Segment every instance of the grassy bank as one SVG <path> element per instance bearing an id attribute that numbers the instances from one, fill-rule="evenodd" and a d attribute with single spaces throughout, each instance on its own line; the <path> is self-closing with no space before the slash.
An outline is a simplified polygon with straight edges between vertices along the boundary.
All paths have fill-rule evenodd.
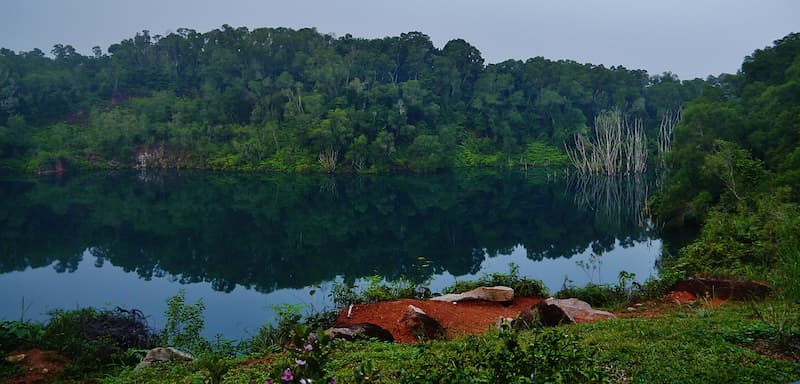
<path id="1" fill-rule="evenodd" d="M 657 317 L 640 316 L 590 324 L 571 325 L 557 329 L 539 329 L 519 331 L 493 331 L 486 334 L 452 341 L 438 341 L 408 345 L 375 342 L 333 343 L 325 371 L 339 382 L 413 383 L 460 382 L 623 382 L 646 383 L 785 383 L 800 378 L 800 362 L 788 360 L 775 343 L 779 335 L 775 327 L 763 321 L 748 303 L 728 303 L 715 307 L 700 304 L 660 307 Z M 287 351 L 230 360 L 231 367 L 223 383 L 261 383 L 269 379 L 280 382 L 274 373 L 296 365 Z M 210 375 L 196 364 L 185 364 L 138 371 L 127 369 L 102 381 L 108 383 L 158 383 L 199 382 Z M 762 313 L 782 308 L 782 304 L 770 301 L 755 305 Z M 549 366 L 523 366 L 530 362 L 549 363 Z M 508 347 L 508 340 L 514 338 L 518 344 L 516 349 Z M 499 372 L 508 372 L 518 377 L 500 377 Z M 366 376 L 360 381 L 355 378 L 360 372 Z"/>
<path id="2" fill-rule="evenodd" d="M 5 321 L 0 328 L 0 345 L 4 353 L 34 347 L 57 350 L 69 360 L 59 382 L 138 383 L 231 383 L 298 382 L 305 377 L 317 382 L 362 383 L 510 383 L 602 383 L 700 383 L 719 382 L 742 383 L 784 383 L 800 379 L 800 308 L 779 291 L 776 297 L 757 302 L 724 302 L 707 299 L 681 304 L 664 295 L 666 280 L 652 281 L 639 288 L 627 285 L 629 275 L 621 274 L 618 285 L 566 289 L 557 296 L 578 296 L 623 314 L 615 320 L 550 328 L 535 325 L 518 329 L 494 327 L 483 334 L 452 340 L 439 340 L 405 344 L 370 341 L 347 342 L 323 337 L 309 340 L 308 334 L 331 320 L 323 315 L 304 320 L 287 310 L 276 325 L 267 325 L 250 340 L 205 340 L 199 335 L 203 327 L 203 303 L 186 303 L 179 294 L 168 301 L 167 326 L 159 334 L 140 328 L 137 313 L 89 310 L 58 312 L 46 326 Z M 336 294 L 342 305 L 351 302 L 369 302 L 419 294 L 408 282 L 383 284 L 377 282 L 359 290 L 341 285 Z M 168 364 L 137 370 L 133 367 L 148 345 L 174 345 L 197 356 L 195 362 Z M 505 283 L 529 294 L 546 294 L 535 281 L 519 276 L 513 266 L 510 273 L 483 276 L 480 285 Z M 81 332 L 110 324 L 125 332 L 97 337 Z M 18 366 L 3 361 L 0 378 L 9 379 L 22 374 Z M 633 312 L 623 308 L 634 301 L 644 305 Z M 463 284 L 450 289 L 459 292 L 471 288 L 473 284 Z M 124 344 L 132 339 L 141 344 Z"/>

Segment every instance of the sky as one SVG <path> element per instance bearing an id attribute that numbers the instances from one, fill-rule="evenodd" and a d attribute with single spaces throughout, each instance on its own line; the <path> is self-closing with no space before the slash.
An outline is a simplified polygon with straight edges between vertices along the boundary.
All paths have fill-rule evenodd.
<path id="1" fill-rule="evenodd" d="M 488 63 L 541 56 L 553 60 L 566 59 L 608 66 L 621 65 L 630 69 L 646 69 L 651 75 L 669 71 L 684 79 L 736 72 L 747 55 L 792 32 L 800 32 L 800 0 L 413 0 L 396 1 L 374 0 L 134 0 L 0 0 L 0 47 L 25 52 L 37 47 L 48 53 L 54 44 L 70 44 L 83 54 L 91 54 L 91 47 L 99 46 L 105 51 L 109 46 L 146 29 L 153 35 L 165 35 L 183 27 L 205 32 L 226 24 L 236 27 L 315 27 L 320 32 L 341 36 L 349 33 L 355 37 L 379 38 L 411 31 L 424 32 L 439 49 L 450 39 L 462 38 L 478 48 Z"/>

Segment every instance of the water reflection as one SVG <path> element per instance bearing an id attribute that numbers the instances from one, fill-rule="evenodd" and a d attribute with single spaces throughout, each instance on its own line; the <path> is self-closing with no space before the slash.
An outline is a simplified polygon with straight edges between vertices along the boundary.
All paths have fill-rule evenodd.
<path id="1" fill-rule="evenodd" d="M 610 281 L 616 280 L 615 268 L 633 270 L 643 279 L 652 272 L 661 247 L 642 212 L 648 189 L 644 180 L 560 180 L 544 173 L 491 172 L 486 171 L 431 175 L 355 176 L 309 175 L 250 175 L 191 172 L 83 174 L 58 178 L 19 179 L 7 177 L 0 181 L 0 226 L 0 290 L 6 287 L 0 317 L 14 318 L 21 295 L 39 289 L 54 290 L 62 284 L 94 283 L 98 291 L 74 291 L 74 302 L 87 305 L 93 294 L 119 306 L 123 300 L 146 310 L 139 302 L 151 300 L 161 313 L 164 299 L 178 290 L 175 282 L 195 288 L 197 297 L 225 297 L 256 308 L 256 325 L 264 322 L 266 303 L 277 304 L 283 295 L 295 295 L 295 301 L 324 306 L 324 294 L 310 299 L 303 287 L 338 280 L 356 281 L 369 274 L 431 282 L 435 287 L 495 269 L 506 272 L 508 261 L 520 264 L 523 274 L 543 279 L 551 289 L 558 289 L 566 276 L 579 283 L 584 280 L 574 262 L 595 254 L 603 255 L 604 263 L 619 265 L 609 269 Z M 129 294 L 123 298 L 108 294 L 116 288 Z M 239 313 L 230 308 L 219 311 L 223 323 L 225 313 Z"/>

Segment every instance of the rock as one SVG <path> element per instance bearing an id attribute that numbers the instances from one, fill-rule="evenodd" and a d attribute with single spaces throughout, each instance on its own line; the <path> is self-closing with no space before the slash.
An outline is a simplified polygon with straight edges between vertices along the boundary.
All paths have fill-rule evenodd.
<path id="1" fill-rule="evenodd" d="M 626 308 L 627 311 L 631 311 L 632 312 L 637 310 L 637 308 L 632 306 Z"/>
<path id="2" fill-rule="evenodd" d="M 159 347 L 149 350 L 146 355 L 142 360 L 134 369 L 139 369 L 163 362 L 186 361 L 191 361 L 194 359 L 191 355 L 181 351 L 172 347 Z"/>
<path id="3" fill-rule="evenodd" d="M 512 324 L 512 328 L 517 329 L 529 329 L 539 324 L 538 314 L 534 314 L 532 309 L 536 306 L 530 308 L 522 310 L 517 316 L 514 320 Z"/>
<path id="4" fill-rule="evenodd" d="M 21 362 L 26 358 L 26 354 L 15 354 L 17 355 L 12 355 L 5 357 L 5 361 L 11 363 L 17 363 Z"/>
<path id="5" fill-rule="evenodd" d="M 426 313 L 421 309 L 413 305 L 409 305 L 408 308 L 412 311 L 421 314 L 426 315 Z"/>
<path id="6" fill-rule="evenodd" d="M 670 291 L 683 291 L 691 293 L 698 297 L 711 297 L 725 300 L 729 299 L 738 300 L 746 300 L 754 298 L 762 298 L 768 295 L 771 291 L 771 287 L 760 282 L 727 279 L 701 278 L 680 280 L 671 287 Z"/>
<path id="7" fill-rule="evenodd" d="M 422 310 L 412 305 L 409 305 L 409 310 L 403 314 L 402 318 L 398 322 L 408 330 L 413 335 L 418 339 L 438 339 L 444 337 L 445 334 L 444 329 L 437 321 L 429 316 Z"/>
<path id="8" fill-rule="evenodd" d="M 497 302 L 509 302 L 513 300 L 514 296 L 513 288 L 501 286 L 495 286 L 493 287 L 481 287 L 465 292 L 458 294 L 448 294 L 432 298 L 429 300 L 433 301 L 456 302 L 466 300 L 479 300 Z"/>
<path id="9" fill-rule="evenodd" d="M 394 338 L 390 332 L 379 326 L 371 323 L 360 323 L 342 327 L 334 327 L 327 331 L 332 338 L 339 338 L 345 340 L 351 341 L 362 338 L 374 338 L 380 340 L 380 341 L 393 342 Z"/>
<path id="10" fill-rule="evenodd" d="M 609 312 L 594 309 L 587 303 L 576 298 L 564 299 L 559 299 L 549 298 L 538 304 L 537 308 L 539 313 L 541 322 L 545 325 L 553 325 L 577 323 L 582 323 L 616 318 L 616 316 Z"/>
<path id="11" fill-rule="evenodd" d="M 496 329 L 504 330 L 505 329 L 512 329 L 514 324 L 515 319 L 508 317 L 500 316 L 497 323 L 496 324 Z"/>

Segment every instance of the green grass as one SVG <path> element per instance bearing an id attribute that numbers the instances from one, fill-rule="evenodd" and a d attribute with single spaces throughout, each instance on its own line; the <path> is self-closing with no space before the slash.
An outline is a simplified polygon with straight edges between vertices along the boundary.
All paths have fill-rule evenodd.
<path id="1" fill-rule="evenodd" d="M 583 344 L 598 351 L 598 359 L 612 366 L 622 368 L 633 383 L 787 383 L 800 379 L 800 363 L 781 360 L 762 355 L 744 346 L 753 329 L 765 327 L 746 303 L 732 303 L 714 308 L 683 308 L 660 317 L 625 319 L 570 327 L 583 337 Z"/>

